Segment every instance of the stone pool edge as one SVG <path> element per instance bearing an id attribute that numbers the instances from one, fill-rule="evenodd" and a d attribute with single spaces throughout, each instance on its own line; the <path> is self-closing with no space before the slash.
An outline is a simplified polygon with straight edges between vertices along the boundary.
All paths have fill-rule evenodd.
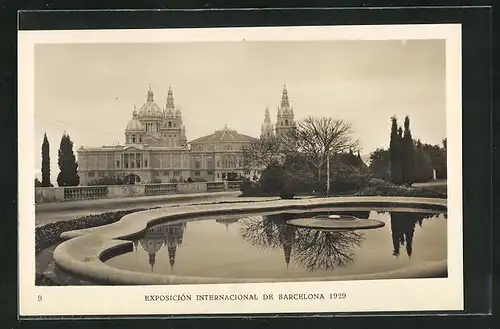
<path id="1" fill-rule="evenodd" d="M 358 280 L 363 279 L 370 280 L 376 275 L 378 279 L 390 279 L 407 277 L 411 272 L 399 270 L 389 272 L 384 275 L 378 274 L 358 275 L 340 278 L 332 277 L 322 278 L 286 279 L 241 279 L 175 276 L 151 273 L 142 273 L 118 269 L 105 264 L 101 258 L 115 250 L 128 247 L 133 242 L 123 240 L 143 232 L 149 227 L 158 223 L 184 218 L 207 215 L 243 213 L 283 210 L 306 209 L 324 206 L 338 206 L 355 205 L 427 207 L 433 209 L 447 209 L 447 200 L 434 198 L 394 197 L 371 196 L 369 197 L 339 197 L 285 200 L 274 200 L 255 203 L 234 203 L 190 205 L 152 209 L 133 213 L 126 215 L 119 221 L 108 225 L 62 233 L 61 238 L 66 239 L 54 251 L 53 255 L 55 263 L 63 270 L 75 275 L 97 282 L 109 285 L 145 285 L 190 284 L 236 283 L 271 282 L 294 282 L 336 280 Z M 421 270 L 419 276 L 428 277 L 437 272 L 446 265 L 441 262 L 436 262 Z"/>

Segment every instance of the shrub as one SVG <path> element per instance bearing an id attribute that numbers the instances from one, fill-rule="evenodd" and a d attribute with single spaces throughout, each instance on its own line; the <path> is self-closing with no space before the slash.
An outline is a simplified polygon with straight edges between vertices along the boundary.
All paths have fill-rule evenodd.
<path id="1" fill-rule="evenodd" d="M 370 187 L 387 187 L 394 186 L 394 184 L 388 181 L 378 178 L 373 178 L 368 182 L 367 186 Z"/>
<path id="2" fill-rule="evenodd" d="M 280 198 L 283 199 L 294 199 L 295 195 L 295 194 L 292 187 L 290 183 L 285 183 L 280 192 Z"/>
<path id="3" fill-rule="evenodd" d="M 249 181 L 251 180 L 247 178 L 244 178 L 240 184 L 240 191 L 242 192 L 242 196 L 248 196 L 246 197 L 255 196 L 261 196 L 262 194 L 259 184 L 256 182 Z"/>
<path id="4" fill-rule="evenodd" d="M 227 181 L 239 181 L 243 179 L 243 176 L 241 174 L 234 172 L 232 172 L 227 174 Z"/>
<path id="5" fill-rule="evenodd" d="M 193 181 L 194 180 L 190 177 L 188 177 L 187 180 L 188 183 L 192 183 Z"/>
<path id="6" fill-rule="evenodd" d="M 259 182 L 261 191 L 266 194 L 270 195 L 274 195 L 276 196 L 280 194 L 283 187 L 285 183 L 285 177 L 284 172 L 282 167 L 273 165 L 265 169 L 261 177 Z"/>
<path id="7" fill-rule="evenodd" d="M 335 193 L 351 191 L 357 190 L 368 185 L 369 181 L 372 179 L 372 175 L 366 171 L 362 171 L 358 169 L 353 166 L 343 166 L 339 168 L 332 175 L 330 184 L 331 188 L 331 191 Z"/>
<path id="8" fill-rule="evenodd" d="M 446 194 L 444 194 L 434 190 L 422 188 L 418 188 L 405 186 L 392 185 L 390 186 L 379 186 L 375 187 L 373 186 L 367 187 L 358 191 L 354 193 L 354 196 L 392 196 L 413 197 L 436 198 L 446 198 Z"/>
<path id="9" fill-rule="evenodd" d="M 147 208 L 136 209 L 98 214 L 86 216 L 67 221 L 61 221 L 40 226 L 35 228 L 35 252 L 37 253 L 59 242 L 60 240 L 60 235 L 65 232 L 70 231 L 94 227 L 110 224 L 116 222 L 126 215 L 138 211 L 147 210 Z"/>

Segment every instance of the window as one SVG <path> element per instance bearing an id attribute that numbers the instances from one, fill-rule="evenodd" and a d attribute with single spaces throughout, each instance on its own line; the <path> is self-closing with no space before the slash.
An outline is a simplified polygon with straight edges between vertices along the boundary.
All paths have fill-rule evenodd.
<path id="1" fill-rule="evenodd" d="M 129 168 L 129 165 L 128 161 L 125 161 L 125 168 Z"/>
<path id="2" fill-rule="evenodd" d="M 148 165 L 148 161 L 146 160 L 144 160 L 144 166 L 147 167 Z"/>
<path id="3" fill-rule="evenodd" d="M 120 162 L 118 159 L 116 162 L 116 167 L 120 168 L 118 167 L 120 167 Z"/>
<path id="4" fill-rule="evenodd" d="M 195 176 L 200 176 L 200 171 L 195 171 L 195 175 L 194 173 Z"/>
<path id="5" fill-rule="evenodd" d="M 131 162 L 131 168 L 134 168 L 134 162 Z"/>
<path id="6" fill-rule="evenodd" d="M 88 175 L 90 177 L 94 177 L 94 172 L 89 172 Z"/>
<path id="7" fill-rule="evenodd" d="M 220 174 L 218 172 L 217 174 L 217 178 L 220 178 Z"/>
<path id="8" fill-rule="evenodd" d="M 134 134 L 132 137 L 132 143 L 136 143 L 136 137 Z"/>
<path id="9" fill-rule="evenodd" d="M 171 128 L 172 127 L 172 123 L 170 120 L 168 123 L 168 127 Z"/>
<path id="10" fill-rule="evenodd" d="M 208 170 L 207 173 L 209 175 L 213 175 L 214 173 L 214 171 L 212 170 Z"/>
<path id="11" fill-rule="evenodd" d="M 169 171 L 163 171 L 162 174 L 164 176 L 169 176 Z"/>
<path id="12" fill-rule="evenodd" d="M 201 167 L 201 162 L 198 158 L 196 161 L 195 159 L 195 169 L 200 169 Z"/>
<path id="13" fill-rule="evenodd" d="M 142 143 L 142 136 L 139 136 L 139 143 Z"/>
<path id="14" fill-rule="evenodd" d="M 250 175 L 250 171 L 248 170 L 246 170 L 245 173 L 245 175 Z"/>
<path id="15" fill-rule="evenodd" d="M 136 163 L 136 167 L 139 168 L 140 168 L 140 160 L 137 160 Z"/>
<path id="16" fill-rule="evenodd" d="M 217 162 L 217 167 L 220 168 L 221 164 L 219 159 Z"/>
<path id="17" fill-rule="evenodd" d="M 175 170 L 173 173 L 174 176 L 179 176 L 180 174 L 179 170 Z"/>

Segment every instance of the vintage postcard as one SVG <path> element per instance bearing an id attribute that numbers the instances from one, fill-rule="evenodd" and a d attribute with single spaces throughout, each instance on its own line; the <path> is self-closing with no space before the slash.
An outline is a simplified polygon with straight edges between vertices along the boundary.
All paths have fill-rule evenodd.
<path id="1" fill-rule="evenodd" d="M 461 96 L 461 25 L 410 25 L 55 31 L 19 31 L 19 161 L 19 308 L 20 316 L 205 315 L 463 310 Z"/>

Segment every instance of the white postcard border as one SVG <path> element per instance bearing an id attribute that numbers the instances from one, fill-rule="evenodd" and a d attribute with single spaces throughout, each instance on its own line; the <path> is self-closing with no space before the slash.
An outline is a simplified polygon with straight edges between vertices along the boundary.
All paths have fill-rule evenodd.
<path id="1" fill-rule="evenodd" d="M 463 310 L 462 189 L 461 80 L 461 26 L 457 24 L 400 25 L 236 28 L 145 30 L 22 31 L 18 33 L 19 136 L 18 140 L 19 160 L 19 215 L 18 220 L 19 252 L 19 311 L 21 316 L 108 315 L 201 314 L 336 312 L 415 311 L 438 311 Z M 34 241 L 35 220 L 33 175 L 34 161 L 34 49 L 36 44 L 46 43 L 113 43 L 257 41 L 368 40 L 411 40 L 416 39 L 446 39 L 446 97 L 448 152 L 448 217 L 452 219 L 448 221 L 448 278 L 430 279 L 282 283 L 195 285 L 153 286 L 96 286 L 46 287 L 34 285 L 35 268 Z M 309 300 L 291 301 L 287 300 L 229 301 L 196 302 L 195 294 L 256 294 L 260 297 L 264 294 L 301 293 L 346 293 L 348 298 L 341 300 Z M 176 302 L 145 302 L 145 295 L 188 294 L 192 296 L 192 301 Z"/>

